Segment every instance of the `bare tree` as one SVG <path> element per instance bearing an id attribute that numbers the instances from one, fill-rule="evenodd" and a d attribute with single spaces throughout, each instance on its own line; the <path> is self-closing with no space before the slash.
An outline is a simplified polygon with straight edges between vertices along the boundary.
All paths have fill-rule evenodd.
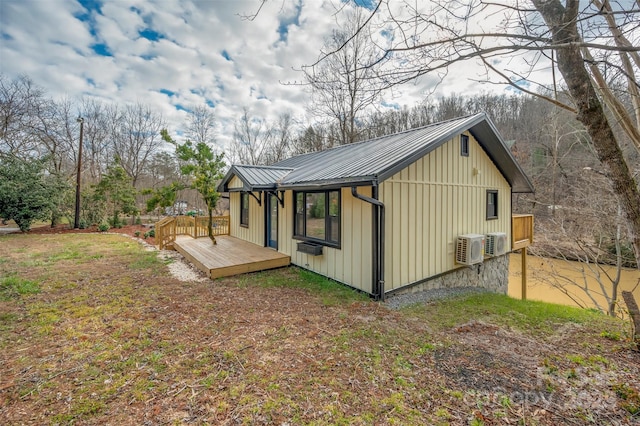
<path id="1" fill-rule="evenodd" d="M 638 34 L 640 11 L 637 2 L 615 3 L 605 0 L 584 3 L 577 0 L 536 0 L 499 3 L 482 0 L 467 1 L 445 0 L 421 3 L 382 0 L 369 18 L 351 35 L 372 34 L 375 25 L 385 30 L 392 47 L 380 49 L 377 59 L 355 70 L 360 72 L 376 67 L 376 78 L 391 87 L 427 75 L 443 75 L 452 65 L 471 60 L 482 67 L 478 80 L 508 84 L 523 92 L 538 96 L 574 114 L 585 127 L 601 162 L 606 168 L 615 193 L 627 218 L 630 238 L 633 243 L 636 259 L 640 261 L 640 193 L 622 149 L 623 141 L 615 134 L 607 112 L 611 114 L 634 146 L 640 147 L 640 132 L 634 118 L 638 112 L 625 108 L 613 94 L 612 78 L 624 79 L 627 86 L 638 88 L 639 51 Z M 549 84 L 536 76 L 549 67 L 560 72 L 561 80 L 555 76 Z M 558 85 L 565 87 L 569 96 L 566 101 L 552 95 L 558 92 Z M 326 57 L 339 56 L 343 45 Z M 525 65 L 518 69 L 515 62 Z M 547 89 L 543 93 L 534 87 Z M 636 94 L 631 93 L 631 98 L 637 100 Z"/>
<path id="2" fill-rule="evenodd" d="M 101 179 L 109 163 L 109 127 L 107 118 L 107 109 L 104 104 L 93 100 L 84 99 L 82 102 L 82 112 L 79 114 L 84 118 L 83 151 L 83 165 L 87 169 L 92 181 L 97 182 Z"/>
<path id="3" fill-rule="evenodd" d="M 346 144 L 356 142 L 363 127 L 360 121 L 369 108 L 375 107 L 381 96 L 380 84 L 374 79 L 374 71 L 366 66 L 375 58 L 376 48 L 368 43 L 369 39 L 365 35 L 363 26 L 366 16 L 360 7 L 346 12 L 345 23 L 327 39 L 321 56 L 322 60 L 311 66 L 303 68 L 306 81 L 310 85 L 312 94 L 310 109 L 315 116 L 332 119 L 339 127 L 339 144 Z M 325 52 L 334 52 L 330 56 Z"/>
<path id="4" fill-rule="evenodd" d="M 41 155 L 49 157 L 51 164 L 50 171 L 56 175 L 70 177 L 74 175 L 77 162 L 79 126 L 76 120 L 76 106 L 68 97 L 57 101 L 49 100 L 40 104 L 37 122 L 33 130 L 40 143 L 38 148 Z"/>
<path id="5" fill-rule="evenodd" d="M 24 75 L 11 80 L 0 74 L 0 151 L 24 157 L 33 154 L 38 142 L 32 130 L 36 125 L 39 111 L 45 98 L 43 89 L 35 85 L 31 79 Z"/>
<path id="6" fill-rule="evenodd" d="M 292 152 L 296 154 L 299 154 L 319 151 L 327 148 L 325 133 L 325 129 L 320 125 L 312 126 L 314 125 L 310 125 L 298 135 L 294 142 L 294 146 Z"/>
<path id="7" fill-rule="evenodd" d="M 133 105 L 128 105 L 121 109 L 115 106 L 108 108 L 107 114 L 109 122 L 113 154 L 120 159 L 120 163 L 132 180 L 132 185 L 136 187 L 138 180 L 152 157 L 163 143 L 160 133 L 162 129 L 166 127 L 163 117 L 144 104 L 137 103 Z"/>
<path id="8" fill-rule="evenodd" d="M 548 268 L 535 268 L 535 278 L 548 284 L 559 290 L 579 306 L 587 308 L 594 306 L 612 316 L 619 314 L 618 300 L 623 268 L 634 261 L 625 257 L 625 241 L 623 233 L 624 221 L 621 206 L 617 204 L 608 179 L 590 167 L 577 172 L 572 178 L 572 191 L 566 195 L 562 206 L 556 210 L 554 216 L 548 220 L 538 221 L 539 237 L 531 249 L 532 253 L 542 258 L 541 262 L 547 264 Z"/>
<path id="9" fill-rule="evenodd" d="M 265 164 L 264 154 L 267 152 L 268 139 L 271 137 L 270 132 L 267 128 L 265 120 L 255 119 L 250 117 L 248 108 L 244 108 L 242 116 L 235 122 L 234 129 L 233 139 L 231 147 L 231 155 L 234 161 L 243 164 L 255 165 L 260 164 Z"/>
<path id="10" fill-rule="evenodd" d="M 272 164 L 284 160 L 289 155 L 294 138 L 295 124 L 291 114 L 287 113 L 283 113 L 278 117 L 276 122 L 272 127 L 272 142 L 267 157 L 267 164 Z"/>
<path id="11" fill-rule="evenodd" d="M 195 143 L 205 143 L 213 147 L 215 143 L 215 116 L 212 109 L 206 106 L 202 105 L 193 107 L 188 117 L 186 137 Z"/>

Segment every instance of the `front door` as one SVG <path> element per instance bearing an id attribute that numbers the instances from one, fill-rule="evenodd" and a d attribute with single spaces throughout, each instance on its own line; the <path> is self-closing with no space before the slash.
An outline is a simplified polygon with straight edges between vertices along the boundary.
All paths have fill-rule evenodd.
<path id="1" fill-rule="evenodd" d="M 267 213 L 267 245 L 272 248 L 277 249 L 279 244 L 277 243 L 278 237 L 278 200 L 276 196 L 270 193 L 267 198 L 268 202 L 267 203 L 268 212 Z"/>

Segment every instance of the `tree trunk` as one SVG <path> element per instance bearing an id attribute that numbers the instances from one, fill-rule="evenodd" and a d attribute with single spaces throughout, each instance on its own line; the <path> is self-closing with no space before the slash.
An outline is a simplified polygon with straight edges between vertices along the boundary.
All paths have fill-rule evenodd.
<path id="1" fill-rule="evenodd" d="M 563 7 L 559 0 L 533 0 L 534 5 L 550 28 L 554 45 L 563 45 L 568 46 L 557 49 L 557 65 L 567 85 L 577 109 L 577 118 L 586 128 L 601 163 L 608 168 L 608 176 L 628 220 L 629 236 L 634 248 L 635 257 L 640 268 L 640 194 L 621 149 L 606 116 L 602 105 L 588 73 L 579 47 L 581 40 L 578 33 L 576 20 L 579 8 L 579 0 L 567 0 L 567 7 Z"/>
<path id="2" fill-rule="evenodd" d="M 633 334 L 632 338 L 637 349 L 640 344 L 640 311 L 634 297 L 632 293 L 627 291 L 623 291 L 622 295 L 628 308 L 632 323 L 633 327 Z"/>
<path id="3" fill-rule="evenodd" d="M 209 215 L 208 222 L 208 235 L 209 237 L 212 241 L 215 246 L 217 244 L 217 242 L 214 235 L 213 234 L 213 211 L 211 207 L 207 206 L 208 210 L 208 217 Z"/>

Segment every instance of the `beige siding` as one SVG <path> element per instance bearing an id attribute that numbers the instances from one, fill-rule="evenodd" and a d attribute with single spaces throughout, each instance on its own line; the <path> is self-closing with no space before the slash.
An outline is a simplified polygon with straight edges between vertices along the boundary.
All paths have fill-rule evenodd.
<path id="1" fill-rule="evenodd" d="M 372 212 L 371 205 L 353 197 L 350 188 L 342 188 L 341 193 L 341 248 L 323 247 L 323 254 L 319 256 L 313 256 L 298 252 L 296 248 L 299 241 L 293 238 L 294 209 L 293 191 L 285 191 L 285 208 L 279 208 L 279 251 L 290 256 L 293 264 L 297 265 L 367 292 L 372 293 Z M 371 196 L 371 187 L 357 189 L 360 194 Z"/>
<path id="2" fill-rule="evenodd" d="M 255 198 L 249 195 L 249 227 L 240 226 L 240 192 L 230 192 L 230 235 L 259 245 L 264 247 L 264 234 L 265 230 L 264 215 L 264 199 L 261 207 Z M 233 179 L 237 179 L 235 176 Z"/>
<path id="3" fill-rule="evenodd" d="M 243 188 L 244 186 L 243 182 L 236 176 L 233 176 L 229 182 L 228 184 L 228 188 L 232 188 L 235 189 L 239 188 Z"/>
<path id="4" fill-rule="evenodd" d="M 385 290 L 391 290 L 456 268 L 454 253 L 455 240 L 458 235 L 470 233 L 485 234 L 491 232 L 505 232 L 511 241 L 511 193 L 510 186 L 474 138 L 469 134 L 470 156 L 461 157 L 459 137 L 453 139 L 380 184 L 380 199 L 386 205 Z M 486 190 L 498 190 L 498 220 L 486 220 Z"/>

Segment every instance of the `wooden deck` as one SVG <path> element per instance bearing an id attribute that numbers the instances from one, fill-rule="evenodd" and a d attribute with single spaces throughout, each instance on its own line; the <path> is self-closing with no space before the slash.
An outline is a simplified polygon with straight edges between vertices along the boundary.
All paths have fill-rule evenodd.
<path id="1" fill-rule="evenodd" d="M 213 279 L 223 277 L 287 266 L 290 264 L 290 257 L 268 248 L 263 247 L 226 235 L 216 236 L 217 245 L 213 245 L 209 238 L 193 238 L 189 236 L 178 236 L 174 243 L 175 250 L 181 253 L 186 259 Z"/>

